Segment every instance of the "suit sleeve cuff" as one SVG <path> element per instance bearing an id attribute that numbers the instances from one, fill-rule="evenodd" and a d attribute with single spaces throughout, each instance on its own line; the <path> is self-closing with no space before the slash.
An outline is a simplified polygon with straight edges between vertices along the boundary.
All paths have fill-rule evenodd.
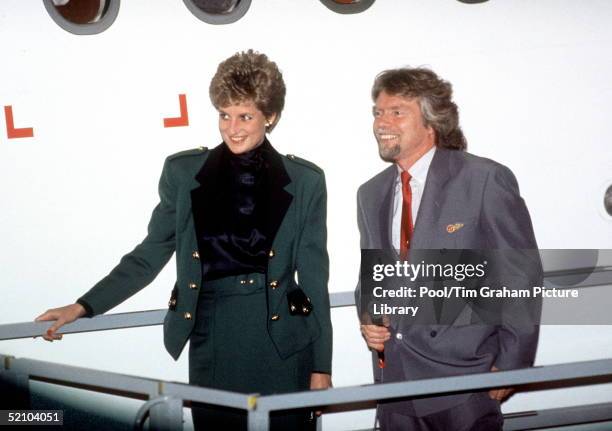
<path id="1" fill-rule="evenodd" d="M 85 308 L 86 312 L 86 313 L 83 317 L 91 318 L 94 314 L 92 307 L 86 301 L 81 298 L 80 298 L 78 299 L 77 299 L 76 303 L 79 304 Z"/>

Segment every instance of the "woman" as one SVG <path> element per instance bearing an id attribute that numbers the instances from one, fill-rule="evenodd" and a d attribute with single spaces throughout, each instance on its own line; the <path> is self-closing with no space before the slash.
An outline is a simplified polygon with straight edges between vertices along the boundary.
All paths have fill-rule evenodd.
<path id="1" fill-rule="evenodd" d="M 60 339 L 57 328 L 80 317 L 105 313 L 150 283 L 176 251 L 177 282 L 172 292 L 164 325 L 164 344 L 176 360 L 189 339 L 189 380 L 191 384 L 247 393 L 269 394 L 330 387 L 331 383 L 331 328 L 327 287 L 328 259 L 326 248 L 326 192 L 323 172 L 313 164 L 292 156 L 285 157 L 276 152 L 265 137 L 279 121 L 284 104 L 285 85 L 278 67 L 264 55 L 249 50 L 232 56 L 220 64 L 210 86 L 211 101 L 219 113 L 219 128 L 223 143 L 209 151 L 204 148 L 179 153 L 166 158 L 159 185 L 160 202 L 153 211 L 146 238 L 104 278 L 74 304 L 47 311 L 35 320 L 56 320 L 44 337 L 48 340 Z M 195 426 L 222 423 L 225 429 L 246 428 L 245 413 L 203 407 L 194 411 Z M 304 429 L 311 425 L 302 413 L 272 417 L 277 429 Z"/>

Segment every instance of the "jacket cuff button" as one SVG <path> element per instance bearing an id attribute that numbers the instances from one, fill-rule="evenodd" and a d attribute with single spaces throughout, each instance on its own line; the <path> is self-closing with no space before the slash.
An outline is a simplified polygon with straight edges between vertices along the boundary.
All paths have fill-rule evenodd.
<path id="1" fill-rule="evenodd" d="M 269 283 L 270 288 L 274 290 L 275 289 L 277 288 L 279 284 L 277 280 L 274 280 Z"/>
<path id="2" fill-rule="evenodd" d="M 196 289 L 198 288 L 197 284 L 193 283 L 189 283 L 189 288 L 192 289 Z"/>
<path id="3" fill-rule="evenodd" d="M 275 314 L 271 316 L 271 320 L 274 321 L 278 321 L 280 318 L 280 316 L 276 314 Z"/>
<path id="4" fill-rule="evenodd" d="M 198 260 L 200 257 L 199 253 L 196 249 L 196 251 L 193 251 L 192 255 L 193 259 L 194 259 Z"/>
<path id="5" fill-rule="evenodd" d="M 184 319 L 187 320 L 191 320 L 192 318 L 192 314 L 188 312 L 185 312 L 184 315 Z"/>

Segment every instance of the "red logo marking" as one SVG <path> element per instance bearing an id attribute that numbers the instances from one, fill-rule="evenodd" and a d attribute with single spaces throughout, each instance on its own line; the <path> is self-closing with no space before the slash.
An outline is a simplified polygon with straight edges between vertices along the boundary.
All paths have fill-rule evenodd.
<path id="1" fill-rule="evenodd" d="M 179 94 L 180 113 L 180 117 L 168 118 L 164 118 L 164 127 L 166 128 L 171 127 L 175 127 L 188 126 L 189 124 L 188 112 L 187 108 L 186 95 L 184 94 Z"/>
<path id="2" fill-rule="evenodd" d="M 7 134 L 8 139 L 33 137 L 34 135 L 33 128 L 15 128 L 14 125 L 12 105 L 4 106 Z"/>

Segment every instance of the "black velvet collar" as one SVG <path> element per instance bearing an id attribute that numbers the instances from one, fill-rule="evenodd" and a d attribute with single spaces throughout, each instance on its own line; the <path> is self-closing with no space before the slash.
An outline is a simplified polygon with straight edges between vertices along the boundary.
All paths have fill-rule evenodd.
<path id="1" fill-rule="evenodd" d="M 261 169 L 265 169 L 266 180 L 265 185 L 266 189 L 263 194 L 263 204 L 266 209 L 265 220 L 261 228 L 270 240 L 270 248 L 294 196 L 284 188 L 292 182 L 285 168 L 281 155 L 271 146 L 266 138 L 260 147 L 242 155 L 233 155 L 224 142 L 212 149 L 202 167 L 194 178 L 201 184 L 191 191 L 192 209 L 199 248 L 202 250 L 201 237 L 208 223 L 217 226 L 224 223 L 222 211 L 215 210 L 223 195 L 225 188 L 220 182 L 226 177 L 224 170 L 227 166 L 228 158 L 234 162 L 243 163 L 262 163 Z"/>

